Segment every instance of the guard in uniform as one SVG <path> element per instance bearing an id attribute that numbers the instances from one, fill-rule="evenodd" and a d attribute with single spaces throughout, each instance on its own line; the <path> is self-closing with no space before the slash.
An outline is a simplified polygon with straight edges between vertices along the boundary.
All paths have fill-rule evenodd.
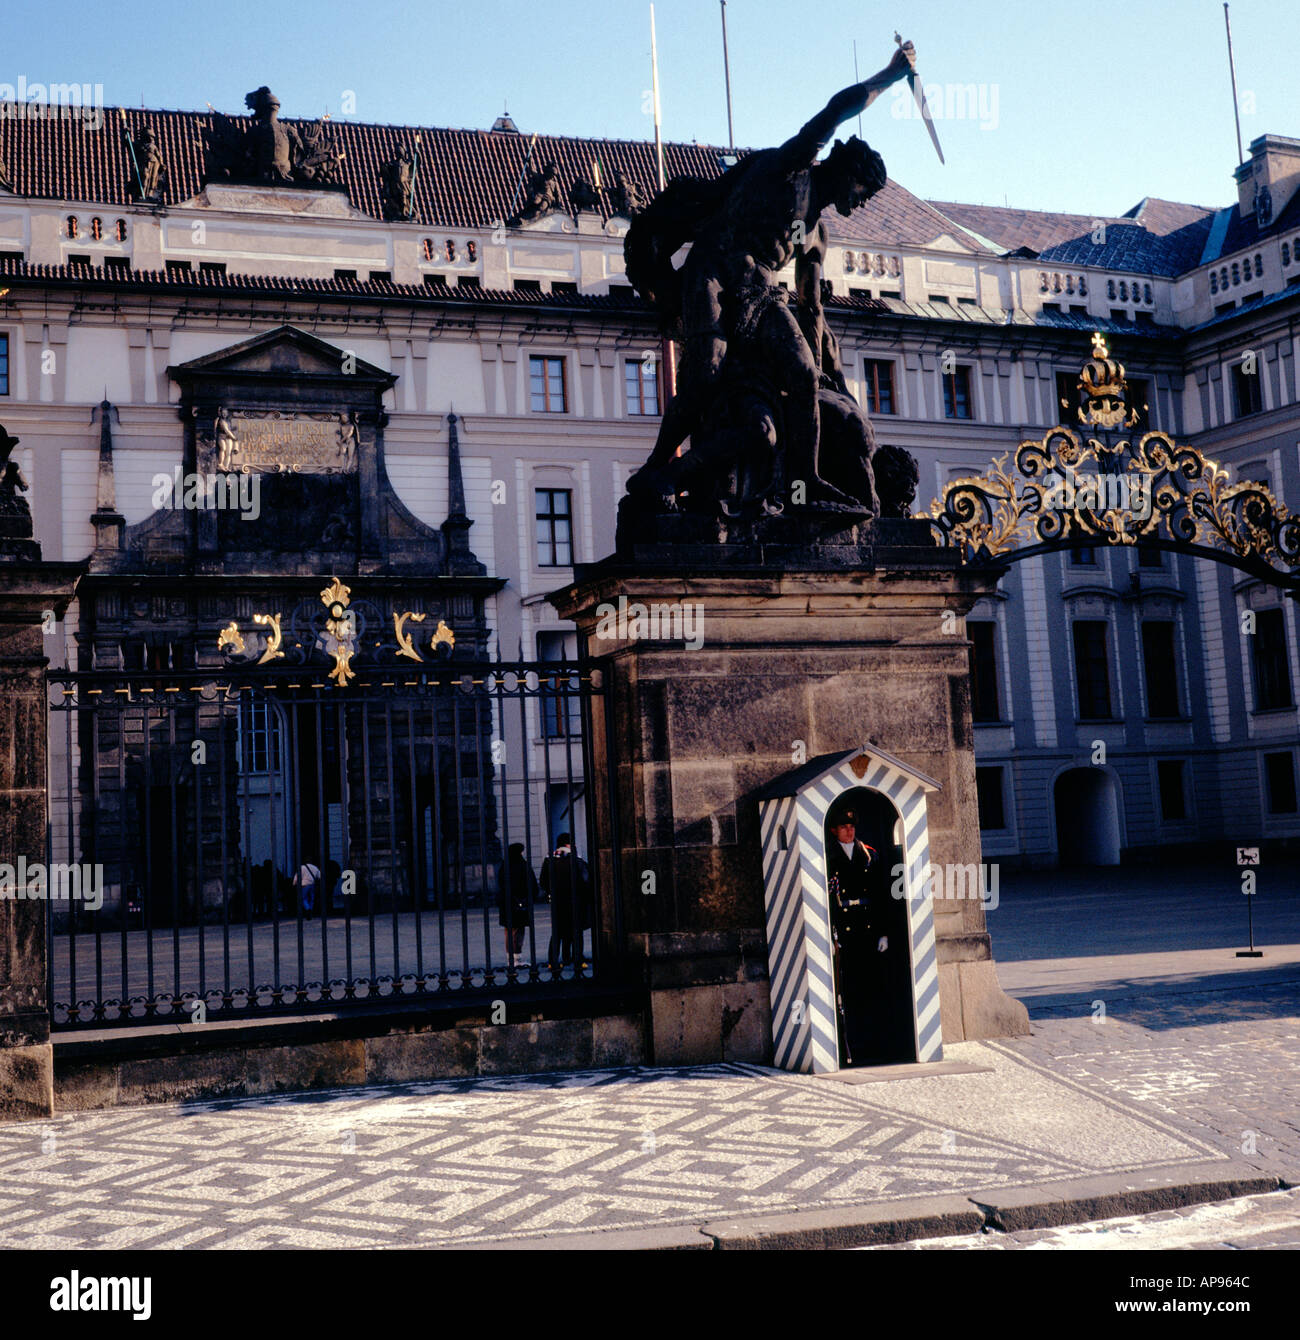
<path id="1" fill-rule="evenodd" d="M 857 815 L 853 809 L 833 810 L 828 822 L 827 869 L 835 963 L 835 983 L 840 1035 L 841 1064 L 845 1066 L 876 1058 L 879 1006 L 884 954 L 889 946 L 876 894 L 875 850 L 857 838 Z"/>

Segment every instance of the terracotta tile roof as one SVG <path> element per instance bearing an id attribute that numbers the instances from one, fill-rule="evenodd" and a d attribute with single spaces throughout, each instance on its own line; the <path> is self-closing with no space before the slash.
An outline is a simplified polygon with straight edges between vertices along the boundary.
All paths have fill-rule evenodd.
<path id="1" fill-rule="evenodd" d="M 381 167 L 420 134 L 420 158 L 415 194 L 416 222 L 454 227 L 488 227 L 510 213 L 532 137 L 508 132 L 371 125 L 344 121 L 329 122 L 335 148 L 344 154 L 340 177 L 352 205 L 366 214 L 381 217 Z M 125 207 L 130 204 L 129 181 L 132 170 L 117 109 L 105 109 L 103 126 L 96 131 L 81 119 L 0 120 L 0 160 L 7 164 L 14 190 L 19 195 Z M 164 203 L 173 205 L 198 195 L 204 183 L 204 134 L 214 122 L 210 113 L 126 109 L 126 123 L 136 139 L 145 125 L 153 127 L 169 175 Z M 566 189 L 580 177 L 591 179 L 594 160 L 599 160 L 605 186 L 612 185 L 614 170 L 622 170 L 649 195 L 656 181 L 653 143 L 539 136 L 533 151 L 534 168 L 554 160 Z M 668 174 L 716 175 L 722 170 L 718 150 L 706 146 L 669 144 L 664 148 Z M 312 121 L 285 117 L 287 123 L 303 128 Z"/>
<path id="2" fill-rule="evenodd" d="M 512 213 L 532 136 L 502 131 L 387 126 L 333 120 L 329 124 L 335 148 L 344 155 L 339 179 L 352 205 L 365 214 L 381 218 L 381 167 L 420 135 L 414 221 L 431 227 L 488 228 Z M 103 127 L 94 131 L 83 120 L 0 120 L 0 161 L 7 163 L 15 193 L 38 198 L 87 202 L 125 208 L 132 203 L 128 185 L 132 171 L 118 109 L 105 109 Z M 656 178 L 654 146 L 649 142 L 539 135 L 531 155 L 534 169 L 553 161 L 566 190 L 580 178 L 592 180 L 594 163 L 599 162 L 603 185 L 601 196 L 606 219 L 615 171 L 623 171 L 648 196 L 654 193 Z M 985 250 L 927 204 L 892 181 L 848 221 L 836 216 L 836 236 L 878 243 L 925 244 L 948 232 L 972 253 Z M 152 127 L 169 174 L 164 203 L 171 206 L 198 195 L 204 183 L 204 135 L 214 121 L 211 113 L 126 109 L 125 122 L 135 139 L 146 125 Z M 665 144 L 666 174 L 714 177 L 723 172 L 722 148 L 697 144 Z M 286 123 L 305 128 L 311 120 L 284 118 Z"/>

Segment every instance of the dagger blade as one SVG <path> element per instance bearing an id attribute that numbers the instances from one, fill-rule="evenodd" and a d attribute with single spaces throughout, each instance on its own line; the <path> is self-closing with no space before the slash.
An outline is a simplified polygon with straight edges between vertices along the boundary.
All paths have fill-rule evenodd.
<path id="1" fill-rule="evenodd" d="M 908 75 L 909 83 L 926 127 L 941 164 L 946 165 L 946 160 L 938 138 L 935 126 L 925 96 L 923 88 L 917 74 Z"/>

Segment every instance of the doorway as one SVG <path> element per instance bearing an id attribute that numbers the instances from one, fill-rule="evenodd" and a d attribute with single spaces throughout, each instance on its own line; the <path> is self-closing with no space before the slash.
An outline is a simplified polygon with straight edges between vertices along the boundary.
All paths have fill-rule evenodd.
<path id="1" fill-rule="evenodd" d="M 1119 866 L 1121 843 L 1118 792 L 1113 776 L 1099 768 L 1084 767 L 1067 770 L 1056 779 L 1054 794 L 1059 866 L 1080 867 Z"/>

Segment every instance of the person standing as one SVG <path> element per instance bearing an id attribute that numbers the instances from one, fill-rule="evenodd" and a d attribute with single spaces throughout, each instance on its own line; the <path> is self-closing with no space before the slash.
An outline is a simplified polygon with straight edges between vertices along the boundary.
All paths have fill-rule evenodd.
<path id="1" fill-rule="evenodd" d="M 835 952 L 835 985 L 840 1021 L 841 1062 L 848 1066 L 877 1058 L 879 982 L 889 938 L 880 932 L 871 872 L 876 852 L 857 837 L 857 813 L 849 808 L 833 810 L 828 821 L 827 854 L 827 879 Z"/>
<path id="2" fill-rule="evenodd" d="M 294 887 L 298 890 L 303 917 L 309 918 L 313 917 L 317 893 L 322 880 L 320 868 L 306 860 L 293 880 Z"/>
<path id="3" fill-rule="evenodd" d="M 574 960 L 575 934 L 581 948 L 582 933 L 590 924 L 590 884 L 587 864 L 573 852 L 571 835 L 565 831 L 557 837 L 555 851 L 542 863 L 541 888 L 549 897 L 551 905 L 552 931 L 548 948 L 548 966 L 554 971 Z"/>
<path id="4" fill-rule="evenodd" d="M 516 957 L 522 953 L 526 931 L 533 923 L 533 905 L 538 899 L 538 881 L 525 857 L 523 843 L 511 843 L 508 849 L 507 858 L 498 868 L 499 923 L 504 930 L 509 969 L 513 971 L 516 965 Z"/>

